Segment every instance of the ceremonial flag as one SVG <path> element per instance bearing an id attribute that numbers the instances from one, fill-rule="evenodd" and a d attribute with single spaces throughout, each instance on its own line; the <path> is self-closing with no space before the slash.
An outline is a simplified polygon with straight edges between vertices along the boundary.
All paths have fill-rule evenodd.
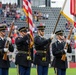
<path id="1" fill-rule="evenodd" d="M 75 14 L 74 12 L 75 16 L 76 16 L 76 0 L 75 1 L 75 6 L 74 10 Z"/>
<path id="2" fill-rule="evenodd" d="M 74 15 L 72 15 L 70 11 L 71 11 L 71 7 L 70 9 L 71 4 L 70 1 L 72 0 L 65 0 L 64 4 L 60 13 L 69 21 L 73 24 L 74 24 Z"/>
<path id="3" fill-rule="evenodd" d="M 72 15 L 76 16 L 76 0 L 70 0 L 70 11 Z"/>
<path id="4" fill-rule="evenodd" d="M 26 16 L 28 16 L 28 0 L 23 0 L 23 10 Z"/>
<path id="5" fill-rule="evenodd" d="M 28 22 L 30 32 L 33 38 L 33 32 L 34 28 L 32 15 L 32 11 L 31 4 L 31 0 L 23 0 L 23 9 L 28 20 L 27 22 Z"/>
<path id="6" fill-rule="evenodd" d="M 73 16 L 74 14 L 74 12 L 75 0 L 71 0 L 70 3 L 70 12 Z"/>

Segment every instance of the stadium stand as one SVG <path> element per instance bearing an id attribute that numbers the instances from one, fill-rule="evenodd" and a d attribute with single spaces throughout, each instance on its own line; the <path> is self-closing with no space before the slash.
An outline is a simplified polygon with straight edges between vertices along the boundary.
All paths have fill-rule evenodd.
<path id="1" fill-rule="evenodd" d="M 50 37 L 50 35 L 53 31 L 54 28 L 59 15 L 59 13 L 61 9 L 62 8 L 58 8 L 44 7 L 34 7 L 33 5 L 32 9 L 34 14 L 34 11 L 39 11 L 43 14 L 48 14 L 48 16 L 49 14 L 48 19 L 41 19 L 38 21 L 33 20 L 33 21 L 35 25 L 36 26 L 37 26 L 41 23 L 45 24 L 46 26 L 45 32 L 46 30 L 45 35 L 46 38 Z M 63 29 L 66 35 L 68 34 L 68 31 L 67 33 L 65 29 L 66 19 L 61 15 L 58 25 L 56 29 L 56 30 Z M 24 21 L 19 20 L 21 19 L 17 19 L 14 24 L 19 28 L 22 26 L 27 26 L 27 23 Z M 5 19 L 4 20 L 4 16 L 2 15 L 0 15 L 0 23 L 5 20 L 7 22 L 6 23 L 10 24 L 14 18 L 10 17 L 8 17 Z M 22 12 L 22 11 L 21 10 L 21 12 Z"/>

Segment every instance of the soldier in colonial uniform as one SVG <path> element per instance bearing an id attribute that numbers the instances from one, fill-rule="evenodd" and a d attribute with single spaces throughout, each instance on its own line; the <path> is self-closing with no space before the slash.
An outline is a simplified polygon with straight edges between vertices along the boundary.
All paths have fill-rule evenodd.
<path id="1" fill-rule="evenodd" d="M 30 37 L 28 33 L 27 32 L 27 28 L 25 27 L 21 27 L 19 30 L 19 32 L 20 36 L 16 38 L 15 42 L 17 47 L 18 52 L 16 56 L 16 59 L 15 64 L 19 66 L 19 74 L 22 75 L 30 75 L 31 61 L 31 55 L 30 42 Z"/>
<path id="2" fill-rule="evenodd" d="M 0 75 L 8 75 L 8 72 L 10 65 L 9 59 L 7 54 L 6 57 L 7 59 L 6 60 L 3 58 L 5 53 L 7 53 L 9 51 L 13 52 L 14 48 L 11 43 L 11 40 L 8 36 L 7 39 L 5 38 L 6 34 L 6 30 L 7 26 L 3 24 L 1 25 L 0 26 Z M 7 49 L 5 46 L 6 41 L 9 41 L 9 47 Z"/>
<path id="3" fill-rule="evenodd" d="M 48 68 L 50 61 L 50 44 L 52 40 L 52 39 L 54 36 L 54 34 L 51 34 L 51 37 L 48 39 L 44 38 L 44 32 L 45 26 L 41 25 L 36 27 L 38 28 L 38 35 L 34 38 L 34 42 L 36 51 L 34 60 L 34 64 L 37 65 L 37 71 L 38 75 L 48 75 Z"/>
<path id="4" fill-rule="evenodd" d="M 63 31 L 64 32 L 63 30 L 58 30 L 60 31 L 55 32 L 57 39 L 57 41 L 52 44 L 52 52 L 54 56 L 54 59 L 52 63 L 52 66 L 57 69 L 57 75 L 66 75 L 67 62 L 67 58 L 64 60 L 60 59 L 63 57 L 61 56 L 67 53 L 65 52 L 71 53 L 72 51 L 70 44 L 70 40 L 66 39 L 66 41 L 64 41 Z M 66 42 L 68 47 L 66 51 L 66 49 L 64 49 L 65 43 Z"/>

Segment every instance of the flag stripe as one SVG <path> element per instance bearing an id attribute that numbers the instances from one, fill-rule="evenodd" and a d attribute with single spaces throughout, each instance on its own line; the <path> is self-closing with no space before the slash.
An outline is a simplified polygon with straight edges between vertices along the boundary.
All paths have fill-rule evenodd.
<path id="1" fill-rule="evenodd" d="M 32 11 L 31 4 L 30 0 L 28 0 L 28 10 L 29 12 L 28 13 L 29 17 L 28 15 L 29 26 L 30 32 L 33 37 L 33 26 L 32 15 Z"/>
<path id="2" fill-rule="evenodd" d="M 74 0 L 71 0 L 70 3 L 70 12 L 73 16 L 74 14 Z"/>
<path id="3" fill-rule="evenodd" d="M 75 16 L 76 14 L 76 0 L 75 1 Z"/>
<path id="4" fill-rule="evenodd" d="M 26 16 L 28 16 L 28 0 L 23 0 L 23 9 L 25 13 Z"/>
<path id="5" fill-rule="evenodd" d="M 23 8 L 25 13 L 28 18 L 29 29 L 32 36 L 33 36 L 33 31 L 34 27 L 33 24 L 32 11 L 31 4 L 31 0 L 23 0 Z"/>

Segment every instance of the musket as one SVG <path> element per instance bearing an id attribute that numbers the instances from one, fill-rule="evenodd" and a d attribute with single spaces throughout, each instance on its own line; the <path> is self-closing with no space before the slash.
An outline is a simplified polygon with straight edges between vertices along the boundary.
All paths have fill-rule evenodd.
<path id="1" fill-rule="evenodd" d="M 67 38 L 69 40 L 71 36 L 73 28 L 71 28 L 69 32 L 69 34 Z M 65 61 L 66 59 L 66 54 L 63 54 L 61 60 Z M 68 46 L 67 42 L 64 47 L 64 49 L 66 49 L 67 51 Z"/>
<path id="2" fill-rule="evenodd" d="M 11 24 L 10 31 L 8 32 L 8 36 L 6 37 L 11 37 L 12 29 L 13 31 L 14 22 L 14 20 Z M 7 52 L 5 52 L 3 56 L 3 60 L 7 60 Z M 8 48 L 9 46 L 9 41 L 6 40 L 5 44 L 5 48 Z"/>
<path id="3" fill-rule="evenodd" d="M 30 48 L 32 48 L 34 44 L 34 39 L 31 34 L 29 34 L 30 36 L 31 41 L 30 44 Z"/>

